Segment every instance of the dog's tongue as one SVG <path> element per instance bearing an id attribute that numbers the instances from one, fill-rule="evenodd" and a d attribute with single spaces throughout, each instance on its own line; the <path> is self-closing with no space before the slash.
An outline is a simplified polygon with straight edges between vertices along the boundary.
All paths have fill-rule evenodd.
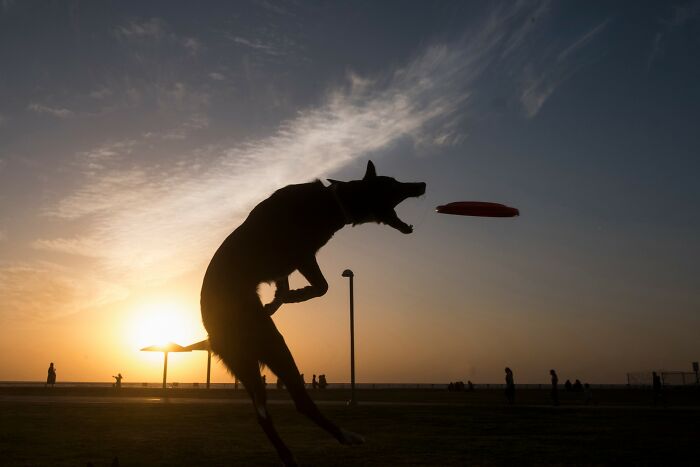
<path id="1" fill-rule="evenodd" d="M 396 229 L 405 234 L 409 234 L 413 232 L 413 226 L 409 225 L 404 222 L 397 216 L 395 211 L 392 216 L 386 221 L 386 224 Z"/>

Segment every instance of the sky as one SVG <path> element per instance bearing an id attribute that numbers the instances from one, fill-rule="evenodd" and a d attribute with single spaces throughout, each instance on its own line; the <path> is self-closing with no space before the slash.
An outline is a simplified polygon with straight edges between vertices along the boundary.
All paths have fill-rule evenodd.
<path id="1" fill-rule="evenodd" d="M 0 380 L 43 380 L 49 362 L 55 362 L 59 381 L 106 381 L 119 371 L 127 382 L 159 381 L 163 356 L 138 350 L 161 340 L 186 344 L 206 338 L 198 306 L 202 275 L 216 248 L 256 204 L 284 185 L 315 180 L 360 178 L 371 159 L 380 175 L 427 183 L 427 195 L 401 204 L 398 215 L 416 229 L 410 236 L 381 225 L 348 226 L 337 234 L 316 256 L 331 288 L 324 297 L 280 308 L 274 318 L 304 374 L 325 373 L 329 382 L 349 381 L 348 284 L 340 273 L 348 267 L 355 272 L 356 369 L 358 382 L 501 382 L 505 365 L 513 369 L 517 383 L 544 383 L 552 367 L 563 379 L 622 384 L 626 372 L 658 369 L 691 371 L 691 362 L 700 359 L 699 183 L 700 2 L 466 2 L 314 2 L 261 0 L 242 2 L 0 1 Z M 462 199 L 499 202 L 520 208 L 521 216 L 512 220 L 437 215 L 435 206 Z M 170 381 L 204 382 L 205 353 L 171 355 Z M 214 363 L 213 382 L 233 381 L 221 363 Z M 269 301 L 273 289 L 263 284 L 260 296 Z M 305 285 L 295 272 L 292 287 Z"/>

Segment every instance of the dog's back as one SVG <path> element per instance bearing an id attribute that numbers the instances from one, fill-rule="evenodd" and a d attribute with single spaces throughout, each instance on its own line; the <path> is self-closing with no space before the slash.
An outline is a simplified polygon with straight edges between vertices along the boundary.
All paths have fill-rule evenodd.
<path id="1" fill-rule="evenodd" d="M 244 222 L 226 238 L 213 257 L 204 277 L 202 292 L 203 299 L 212 294 L 224 294 L 231 290 L 256 288 L 258 284 L 291 274 L 297 267 L 300 258 L 315 254 L 344 223 L 332 196 L 327 193 L 323 184 L 318 180 L 314 182 L 287 186 L 277 191 L 254 208 Z"/>
<path id="2" fill-rule="evenodd" d="M 307 183 L 287 186 L 277 191 L 254 208 L 244 222 L 226 238 L 215 254 L 205 274 L 201 295 L 201 307 L 203 322 L 209 334 L 212 347 L 216 352 L 236 353 L 239 357 L 259 358 L 255 349 L 264 340 L 269 318 L 263 311 L 257 292 L 258 284 L 287 276 L 297 269 L 300 259 L 315 254 L 344 223 L 335 201 L 320 181 Z"/>

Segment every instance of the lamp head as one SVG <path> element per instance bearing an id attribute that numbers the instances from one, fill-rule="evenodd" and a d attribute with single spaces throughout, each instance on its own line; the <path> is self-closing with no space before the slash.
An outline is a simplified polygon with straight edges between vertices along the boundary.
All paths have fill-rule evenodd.
<path id="1" fill-rule="evenodd" d="M 343 271 L 342 276 L 343 277 L 353 277 L 354 275 L 353 271 L 349 270 L 351 269 L 347 269 Z"/>

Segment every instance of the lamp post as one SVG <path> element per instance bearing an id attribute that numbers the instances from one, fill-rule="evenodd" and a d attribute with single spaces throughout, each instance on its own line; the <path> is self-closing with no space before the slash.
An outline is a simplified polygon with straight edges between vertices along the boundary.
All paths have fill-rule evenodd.
<path id="1" fill-rule="evenodd" d="M 210 390 L 210 386 L 211 366 L 211 350 L 207 349 L 207 371 L 206 388 Z"/>
<path id="2" fill-rule="evenodd" d="M 355 389 L 355 369 L 354 346 L 354 298 L 353 283 L 354 273 L 349 269 L 345 269 L 342 274 L 342 277 L 349 277 L 349 293 L 350 315 L 350 345 L 351 367 L 351 398 L 347 405 L 353 406 L 357 405 Z"/>

